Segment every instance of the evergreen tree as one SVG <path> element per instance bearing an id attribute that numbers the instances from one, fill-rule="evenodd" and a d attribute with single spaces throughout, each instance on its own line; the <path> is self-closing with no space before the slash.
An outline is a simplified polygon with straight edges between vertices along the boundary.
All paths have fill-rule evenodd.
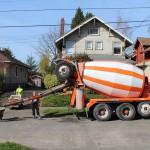
<path id="1" fill-rule="evenodd" d="M 93 13 L 88 12 L 89 13 L 86 13 L 84 20 L 87 20 L 95 15 L 91 14 Z"/>
<path id="2" fill-rule="evenodd" d="M 0 48 L 0 50 L 4 52 L 8 55 L 12 57 L 15 57 L 12 51 L 8 48 Z"/>
<path id="3" fill-rule="evenodd" d="M 72 29 L 84 21 L 84 17 L 83 12 L 80 7 L 79 7 L 76 12 L 75 16 L 72 20 L 71 29 Z"/>
<path id="4" fill-rule="evenodd" d="M 36 62 L 37 61 L 35 61 L 33 56 L 28 56 L 27 61 L 26 59 L 26 64 L 31 68 L 31 72 L 35 72 L 34 73 L 38 72 L 38 66 Z"/>

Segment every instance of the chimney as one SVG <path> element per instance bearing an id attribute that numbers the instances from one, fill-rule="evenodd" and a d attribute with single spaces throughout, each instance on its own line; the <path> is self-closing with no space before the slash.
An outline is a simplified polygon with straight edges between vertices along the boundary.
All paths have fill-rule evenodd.
<path id="1" fill-rule="evenodd" d="M 60 31 L 60 36 L 64 35 L 64 25 L 65 23 L 64 18 L 61 18 L 61 22 Z"/>

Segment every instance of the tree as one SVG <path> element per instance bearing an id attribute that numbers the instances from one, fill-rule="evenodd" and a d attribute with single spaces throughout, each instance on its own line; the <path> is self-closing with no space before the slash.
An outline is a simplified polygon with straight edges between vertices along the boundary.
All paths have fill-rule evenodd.
<path id="1" fill-rule="evenodd" d="M 132 37 L 132 32 L 133 32 L 128 23 L 127 19 L 123 18 L 123 15 L 121 15 L 120 11 L 117 16 L 116 23 L 117 21 L 116 28 L 116 29 L 120 31 L 120 32 L 130 38 Z M 125 58 L 129 57 L 129 55 L 132 55 L 134 51 L 133 50 L 133 46 L 131 46 L 125 49 Z"/>
<path id="2" fill-rule="evenodd" d="M 15 57 L 12 51 L 8 48 L 2 48 L 4 47 L 0 48 L 0 50 L 4 52 L 8 55 L 12 57 Z"/>
<path id="3" fill-rule="evenodd" d="M 120 11 L 117 16 L 116 21 L 117 22 L 116 25 L 116 29 L 118 30 L 123 34 L 130 38 L 131 38 L 132 34 L 132 30 L 129 25 L 127 19 L 124 18 L 123 15 L 121 15 Z"/>
<path id="4" fill-rule="evenodd" d="M 76 12 L 75 17 L 72 19 L 71 28 L 72 29 L 84 21 L 84 17 L 83 12 L 80 7 L 79 7 Z"/>
<path id="5" fill-rule="evenodd" d="M 87 12 L 84 18 L 84 20 L 87 20 L 95 15 L 91 14 L 93 13 L 88 12 L 88 14 Z"/>
<path id="6" fill-rule="evenodd" d="M 48 54 L 49 54 L 49 58 L 50 60 L 48 61 L 52 62 L 53 59 L 57 57 L 57 49 L 55 45 L 55 41 L 59 36 L 60 35 L 59 31 L 55 28 L 54 30 L 50 30 L 49 33 L 45 34 L 46 35 L 41 35 L 41 37 L 39 41 L 39 46 L 35 48 L 41 59 L 42 57 Z"/>
<path id="7" fill-rule="evenodd" d="M 26 64 L 31 68 L 31 72 L 35 72 L 34 73 L 38 72 L 38 66 L 36 62 L 37 61 L 35 61 L 33 56 L 28 56 L 27 61 L 26 59 Z"/>
<path id="8" fill-rule="evenodd" d="M 48 71 L 50 60 L 50 56 L 48 52 L 46 55 L 45 53 L 42 57 L 39 65 L 40 72 L 40 74 L 41 72 L 44 77 L 45 75 Z"/>

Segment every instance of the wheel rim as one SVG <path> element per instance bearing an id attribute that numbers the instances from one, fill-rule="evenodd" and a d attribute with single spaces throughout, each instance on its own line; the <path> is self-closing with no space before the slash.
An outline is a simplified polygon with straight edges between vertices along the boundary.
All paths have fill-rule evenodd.
<path id="1" fill-rule="evenodd" d="M 131 116 L 132 114 L 132 109 L 129 107 L 124 107 L 122 110 L 122 115 L 127 118 Z"/>
<path id="2" fill-rule="evenodd" d="M 129 116 L 130 112 L 130 109 L 128 108 L 124 108 L 123 111 L 122 111 L 124 116 Z"/>
<path id="3" fill-rule="evenodd" d="M 69 68 L 66 66 L 62 66 L 59 68 L 59 72 L 62 76 L 69 73 Z"/>
<path id="4" fill-rule="evenodd" d="M 107 117 L 109 112 L 108 111 L 106 108 L 102 108 L 99 110 L 99 114 L 100 118 L 106 118 Z"/>
<path id="5" fill-rule="evenodd" d="M 141 112 L 144 114 L 149 114 L 150 112 L 150 105 L 148 104 L 143 104 L 141 107 Z"/>

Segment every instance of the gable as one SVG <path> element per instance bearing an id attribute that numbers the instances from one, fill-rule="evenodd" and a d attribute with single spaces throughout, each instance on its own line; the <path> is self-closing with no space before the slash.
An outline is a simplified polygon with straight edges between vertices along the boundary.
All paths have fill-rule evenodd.
<path id="1" fill-rule="evenodd" d="M 9 58 L 4 55 L 0 53 L 0 62 L 11 62 L 9 59 Z"/>
<path id="2" fill-rule="evenodd" d="M 22 66 L 26 68 L 30 68 L 30 67 L 19 60 L 10 56 L 4 52 L 2 51 L 0 51 L 0 62 L 2 62 L 9 63 L 7 62 L 14 64 Z"/>

